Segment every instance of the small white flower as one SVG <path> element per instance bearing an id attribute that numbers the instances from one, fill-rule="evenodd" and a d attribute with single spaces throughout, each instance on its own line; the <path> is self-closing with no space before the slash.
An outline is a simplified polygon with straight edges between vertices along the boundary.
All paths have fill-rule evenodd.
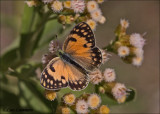
<path id="1" fill-rule="evenodd" d="M 62 107 L 62 114 L 70 114 L 71 111 L 70 110 L 68 107 Z"/>
<path id="2" fill-rule="evenodd" d="M 94 20 L 90 19 L 86 21 L 88 22 L 87 23 L 91 28 L 92 30 L 96 30 L 96 28 L 97 24 Z"/>
<path id="3" fill-rule="evenodd" d="M 60 48 L 60 43 L 57 41 L 52 40 L 49 44 L 49 49 L 50 53 L 51 53 L 55 54 Z"/>
<path id="4" fill-rule="evenodd" d="M 91 83 L 96 84 L 100 83 L 103 79 L 101 71 L 98 69 L 96 69 L 90 73 L 89 76 Z"/>
<path id="5" fill-rule="evenodd" d="M 129 23 L 128 20 L 122 19 L 121 18 L 120 23 L 123 28 L 128 28 L 129 27 Z"/>
<path id="6" fill-rule="evenodd" d="M 64 9 L 63 8 L 62 2 L 61 2 L 57 0 L 55 1 L 51 4 L 51 6 L 52 10 L 56 12 L 59 12 Z"/>
<path id="7" fill-rule="evenodd" d="M 89 12 L 92 12 L 98 9 L 99 8 L 97 3 L 94 1 L 89 1 L 87 4 L 87 8 Z"/>
<path id="8" fill-rule="evenodd" d="M 76 98 L 74 94 L 66 94 L 63 98 L 65 103 L 69 105 L 73 105 L 74 103 Z"/>
<path id="9" fill-rule="evenodd" d="M 107 82 L 111 82 L 115 80 L 116 79 L 116 75 L 114 69 L 108 68 L 106 68 L 104 72 L 104 80 Z"/>
<path id="10" fill-rule="evenodd" d="M 128 47 L 126 46 L 120 46 L 118 49 L 118 54 L 120 57 L 124 57 L 128 55 L 129 55 L 130 51 Z"/>
<path id="11" fill-rule="evenodd" d="M 102 55 L 102 64 L 103 64 L 109 60 L 108 56 L 111 54 L 107 54 L 107 52 L 105 50 L 101 49 L 100 48 Z"/>
<path id="12" fill-rule="evenodd" d="M 98 4 L 99 2 L 100 4 L 104 2 L 104 0 L 97 0 Z"/>
<path id="13" fill-rule="evenodd" d="M 37 2 L 34 0 L 29 0 L 31 1 L 28 0 L 24 2 L 29 6 L 27 7 L 30 7 L 37 6 Z"/>
<path id="14" fill-rule="evenodd" d="M 106 20 L 106 19 L 103 15 L 99 21 L 97 21 L 101 24 L 104 24 Z"/>
<path id="15" fill-rule="evenodd" d="M 54 0 L 42 0 L 43 3 L 48 4 L 46 3 L 50 3 Z"/>
<path id="16" fill-rule="evenodd" d="M 145 39 L 143 38 L 142 37 L 140 34 L 136 33 L 132 34 L 131 33 L 130 40 L 130 44 L 136 47 L 137 48 L 143 48 L 143 47 L 145 44 Z"/>
<path id="17" fill-rule="evenodd" d="M 65 8 L 71 8 L 71 1 L 64 1 L 64 3 L 63 3 Z"/>
<path id="18" fill-rule="evenodd" d="M 141 48 L 136 48 L 134 51 L 135 55 L 138 56 L 143 56 L 144 52 L 145 51 Z"/>
<path id="19" fill-rule="evenodd" d="M 88 104 L 83 100 L 78 100 L 78 102 L 76 104 L 76 112 L 79 113 L 87 113 L 88 111 Z"/>
<path id="20" fill-rule="evenodd" d="M 52 53 L 47 53 L 46 55 L 45 53 L 42 57 L 42 63 L 43 65 L 47 65 L 49 62 L 49 61 L 53 59 L 54 55 L 50 54 Z"/>
<path id="21" fill-rule="evenodd" d="M 101 98 L 96 94 L 91 94 L 88 98 L 88 102 L 87 100 L 88 105 L 91 109 L 95 109 L 98 108 L 101 102 Z"/>
<path id="22" fill-rule="evenodd" d="M 134 66 L 138 66 L 137 67 L 142 65 L 143 59 L 143 54 L 142 56 L 138 56 L 133 58 L 132 63 Z"/>
<path id="23" fill-rule="evenodd" d="M 83 13 L 83 12 L 85 8 L 85 4 L 84 0 L 72 0 L 71 2 L 71 6 L 75 13 Z"/>
<path id="24" fill-rule="evenodd" d="M 115 99 L 119 99 L 122 98 L 122 97 L 127 95 L 127 91 L 126 93 L 127 89 L 124 84 L 119 83 L 115 83 L 117 84 L 112 88 L 112 93 L 115 98 Z"/>
<path id="25" fill-rule="evenodd" d="M 92 19 L 96 21 L 99 21 L 102 17 L 102 13 L 100 9 L 96 9 L 98 10 L 93 11 L 91 14 Z"/>

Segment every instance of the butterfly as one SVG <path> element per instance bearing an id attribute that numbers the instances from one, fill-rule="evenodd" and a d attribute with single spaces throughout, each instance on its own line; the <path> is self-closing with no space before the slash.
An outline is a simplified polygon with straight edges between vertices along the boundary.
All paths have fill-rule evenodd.
<path id="1" fill-rule="evenodd" d="M 71 31 L 66 40 L 65 40 L 61 50 L 58 51 L 58 57 L 52 59 L 44 69 L 42 72 L 40 82 L 43 87 L 47 89 L 56 90 L 67 87 L 71 88 L 73 90 L 81 90 L 87 87 L 87 86 L 89 82 L 88 74 L 96 68 L 97 68 L 101 65 L 102 61 L 102 54 L 100 50 L 95 44 L 95 39 L 94 34 L 90 27 L 87 23 L 83 22 L 82 22 L 78 24 L 71 30 Z"/>

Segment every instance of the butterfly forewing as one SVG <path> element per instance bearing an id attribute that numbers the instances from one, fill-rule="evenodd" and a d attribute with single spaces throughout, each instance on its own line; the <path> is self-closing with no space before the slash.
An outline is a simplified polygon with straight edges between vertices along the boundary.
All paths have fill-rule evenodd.
<path id="1" fill-rule="evenodd" d="M 102 55 L 100 50 L 95 45 L 95 40 L 93 32 L 90 27 L 89 25 L 84 22 L 81 23 L 75 26 L 64 43 L 63 48 L 63 50 L 67 53 L 73 58 L 82 66 L 86 69 L 88 70 L 92 70 L 97 67 L 99 67 L 102 61 Z"/>

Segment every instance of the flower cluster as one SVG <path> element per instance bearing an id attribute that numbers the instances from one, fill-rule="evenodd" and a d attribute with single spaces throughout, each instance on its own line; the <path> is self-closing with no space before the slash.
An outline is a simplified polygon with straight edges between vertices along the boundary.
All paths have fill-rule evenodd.
<path id="1" fill-rule="evenodd" d="M 125 62 L 130 63 L 131 63 L 136 66 L 140 66 L 141 65 L 143 61 L 143 56 L 144 58 L 143 54 L 144 54 L 143 48 L 145 44 L 145 40 L 142 35 L 138 33 L 134 33 L 130 35 L 126 34 L 126 30 L 129 26 L 129 22 L 127 20 L 123 19 L 120 20 L 120 24 L 117 28 L 115 32 L 116 36 L 116 39 L 113 43 L 112 41 L 110 45 L 111 47 L 113 52 L 117 53 Z"/>
<path id="2" fill-rule="evenodd" d="M 116 77 L 116 74 L 114 69 L 110 68 L 106 68 L 103 73 L 99 70 L 97 69 L 90 73 L 89 78 L 90 76 L 90 82 L 94 84 L 95 84 L 98 89 L 98 92 L 105 94 L 109 94 L 113 96 L 112 97 L 116 100 L 117 100 L 118 103 L 124 103 L 127 97 L 129 89 L 126 88 L 124 84 L 119 83 L 115 81 Z"/>
<path id="3" fill-rule="evenodd" d="M 74 94 L 70 93 L 69 94 L 65 94 L 62 99 L 62 102 L 57 111 L 57 113 L 61 113 L 64 114 L 68 113 L 68 114 L 72 111 L 71 110 L 78 113 L 93 113 L 108 114 L 110 110 L 109 109 L 106 105 L 101 105 L 101 99 L 99 95 L 95 93 L 91 94 L 83 94 L 78 97 L 77 98 Z"/>
<path id="4" fill-rule="evenodd" d="M 51 90 L 45 90 L 45 96 L 48 100 L 53 101 L 54 101 L 57 96 L 56 92 Z"/>
<path id="5" fill-rule="evenodd" d="M 90 72 L 88 76 L 89 76 L 90 82 L 98 87 L 98 91 L 101 93 L 106 94 L 110 94 L 112 95 L 114 99 L 116 99 L 118 103 L 124 103 L 127 97 L 127 91 L 130 89 L 128 89 L 123 85 L 125 84 L 121 84 L 115 81 L 116 77 L 116 74 L 114 69 L 110 68 L 106 68 L 103 72 L 99 69 L 96 69 L 91 72 Z M 61 48 L 61 44 L 57 41 L 51 41 L 49 45 L 49 53 L 44 55 L 42 58 L 42 63 L 46 66 L 50 60 L 56 56 L 56 52 Z M 64 103 L 68 106 L 71 106 L 75 104 L 76 96 L 75 98 L 74 94 L 66 94 L 63 98 Z M 104 50 L 101 49 L 102 55 L 102 62 L 103 64 L 107 62 L 109 54 Z M 89 108 L 93 109 L 95 107 L 93 106 Z"/>
<path id="6" fill-rule="evenodd" d="M 74 22 L 78 23 L 84 21 L 82 22 L 86 22 L 91 26 L 92 30 L 95 30 L 97 25 L 97 23 L 103 24 L 106 20 L 106 19 L 102 14 L 101 10 L 98 5 L 104 2 L 104 0 L 94 0 L 90 1 L 82 0 L 67 0 L 63 1 L 57 0 L 40 0 L 42 1 L 36 0 L 28 0 L 26 2 L 29 7 L 36 6 L 42 6 L 46 5 L 48 6 L 48 10 L 50 10 L 55 14 L 57 15 L 58 19 L 58 21 L 64 25 L 66 24 L 70 24 Z"/>
<path id="7" fill-rule="evenodd" d="M 81 96 L 77 97 L 73 94 L 71 93 L 67 93 L 69 94 L 65 94 L 62 98 L 61 101 L 62 101 L 57 110 L 57 113 L 68 114 L 70 114 L 71 110 L 72 110 L 78 113 L 96 113 L 105 114 L 103 113 L 107 114 L 111 111 L 110 110 L 106 105 L 101 105 L 101 99 L 99 95 L 95 93 L 91 94 L 82 94 Z M 48 100 L 53 101 L 55 100 L 56 96 L 57 96 L 55 91 L 49 90 L 45 90 L 45 95 Z"/>

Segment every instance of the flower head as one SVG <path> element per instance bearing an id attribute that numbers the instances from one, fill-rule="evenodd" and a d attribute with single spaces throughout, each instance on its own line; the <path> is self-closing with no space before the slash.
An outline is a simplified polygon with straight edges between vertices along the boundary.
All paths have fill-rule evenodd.
<path id="1" fill-rule="evenodd" d="M 137 67 L 142 65 L 143 60 L 143 56 L 136 56 L 138 57 L 134 57 L 132 61 L 132 63 L 134 66 L 138 66 Z"/>
<path id="2" fill-rule="evenodd" d="M 52 11 L 53 10 L 55 12 L 59 12 L 63 9 L 62 2 L 61 2 L 57 0 L 55 1 L 51 4 Z"/>
<path id="3" fill-rule="evenodd" d="M 140 34 L 136 33 L 132 34 L 131 33 L 130 40 L 130 44 L 136 47 L 137 48 L 143 48 L 144 44 L 145 46 L 145 41 L 143 37 L 142 39 L 142 36 Z"/>
<path id="4" fill-rule="evenodd" d="M 106 105 L 102 105 L 99 110 L 99 113 L 102 114 L 109 114 L 110 110 Z"/>
<path id="5" fill-rule="evenodd" d="M 98 4 L 94 1 L 89 1 L 87 4 L 87 8 L 89 12 L 92 12 L 98 9 Z"/>
<path id="6" fill-rule="evenodd" d="M 100 17 L 102 18 L 98 21 L 100 24 L 104 24 L 106 20 L 107 19 L 103 16 Z"/>
<path id="7" fill-rule="evenodd" d="M 126 93 L 127 89 L 124 84 L 118 83 L 116 83 L 114 87 L 112 89 L 112 93 L 115 98 L 115 99 L 119 99 L 122 98 L 122 97 L 127 95 L 127 91 Z"/>
<path id="8" fill-rule="evenodd" d="M 145 51 L 141 48 L 136 48 L 134 51 L 135 55 L 138 56 L 143 56 L 144 52 Z"/>
<path id="9" fill-rule="evenodd" d="M 90 29 L 95 30 L 97 25 L 97 24 L 94 20 L 90 19 L 88 21 L 87 19 L 87 24 L 92 28 Z"/>
<path id="10" fill-rule="evenodd" d="M 76 98 L 74 94 L 68 94 L 63 97 L 65 103 L 69 105 L 73 105 L 75 101 Z"/>
<path id="11" fill-rule="evenodd" d="M 90 73 L 89 76 L 91 83 L 96 84 L 100 83 L 103 79 L 101 71 L 98 69 L 96 69 Z"/>
<path id="12" fill-rule="evenodd" d="M 62 107 L 62 114 L 70 114 L 70 109 L 67 107 Z"/>
<path id="13" fill-rule="evenodd" d="M 130 51 L 128 47 L 126 46 L 120 46 L 118 49 L 118 54 L 120 57 L 124 57 L 128 55 L 129 55 Z"/>
<path id="14" fill-rule="evenodd" d="M 52 40 L 49 44 L 49 49 L 50 53 L 51 53 L 55 54 L 61 47 L 60 43 L 58 41 Z"/>
<path id="15" fill-rule="evenodd" d="M 65 8 L 71 8 L 71 1 L 64 1 L 63 3 Z"/>
<path id="16" fill-rule="evenodd" d="M 72 0 L 71 2 L 71 6 L 75 13 L 83 13 L 83 12 L 85 8 L 85 4 L 84 0 Z"/>
<path id="17" fill-rule="evenodd" d="M 42 0 L 43 3 L 50 3 L 54 0 Z"/>
<path id="18" fill-rule="evenodd" d="M 88 104 L 83 100 L 78 100 L 78 102 L 76 104 L 76 109 L 77 113 L 87 113 L 88 111 Z"/>
<path id="19" fill-rule="evenodd" d="M 126 96 L 122 96 L 122 97 L 117 99 L 118 103 L 124 103 L 126 100 Z"/>
<path id="20" fill-rule="evenodd" d="M 103 64 L 109 60 L 108 55 L 110 54 L 106 54 L 108 53 L 104 50 L 102 49 L 100 49 L 102 54 L 102 64 Z"/>
<path id="21" fill-rule="evenodd" d="M 101 98 L 96 94 L 91 94 L 88 98 L 88 102 L 87 100 L 88 105 L 91 109 L 95 109 L 98 108 L 101 102 Z"/>
<path id="22" fill-rule="evenodd" d="M 107 82 L 111 82 L 115 80 L 116 79 L 116 75 L 114 69 L 108 68 L 106 70 L 105 68 L 104 75 L 104 80 Z"/>
<path id="23" fill-rule="evenodd" d="M 45 53 L 42 57 L 42 63 L 45 67 L 55 56 L 56 58 L 56 55 L 51 53 L 47 53 L 46 55 Z"/>
<path id="24" fill-rule="evenodd" d="M 30 7 L 37 6 L 37 1 L 35 0 L 29 0 L 31 1 L 28 0 L 24 2 Z"/>
<path id="25" fill-rule="evenodd" d="M 45 90 L 45 95 L 48 100 L 53 101 L 56 97 L 57 96 L 55 91 L 49 90 Z"/>
<path id="26" fill-rule="evenodd" d="M 96 9 L 98 10 L 93 11 L 91 14 L 92 19 L 96 21 L 99 21 L 102 17 L 102 13 L 100 9 Z"/>
<path id="27" fill-rule="evenodd" d="M 97 0 L 98 4 L 99 2 L 100 4 L 104 2 L 104 0 Z"/>
<path id="28" fill-rule="evenodd" d="M 126 29 L 127 28 L 129 27 L 129 23 L 128 20 L 122 19 L 120 21 L 121 26 Z"/>

